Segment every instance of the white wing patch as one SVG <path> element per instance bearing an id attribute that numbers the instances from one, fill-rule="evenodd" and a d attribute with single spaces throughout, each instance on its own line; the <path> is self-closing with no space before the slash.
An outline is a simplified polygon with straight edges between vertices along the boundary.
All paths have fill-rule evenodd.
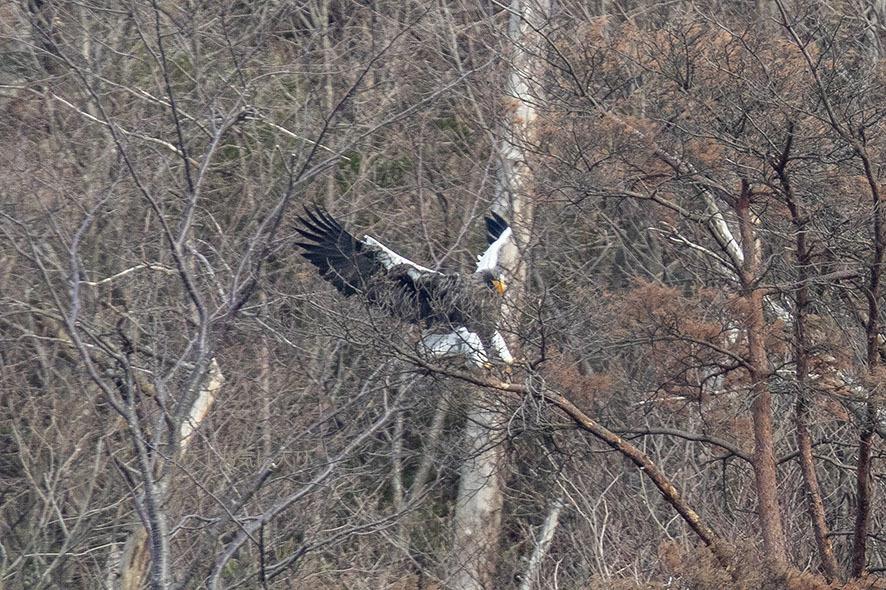
<path id="1" fill-rule="evenodd" d="M 378 256 L 384 267 L 388 269 L 401 265 L 407 266 L 407 273 L 411 279 L 415 280 L 425 274 L 443 274 L 418 264 L 398 254 L 370 236 L 365 235 L 363 239 L 364 243 L 378 251 Z"/>
<path id="2" fill-rule="evenodd" d="M 485 270 L 494 270 L 498 265 L 502 248 L 508 243 L 512 236 L 512 231 L 509 226 L 501 234 L 498 239 L 493 242 L 481 256 L 478 256 L 478 263 L 476 272 L 481 272 Z"/>
<path id="3" fill-rule="evenodd" d="M 489 367 L 489 358 L 479 335 L 462 326 L 455 331 L 446 334 L 436 333 L 427 333 L 423 335 L 419 343 L 419 354 L 434 359 L 441 359 L 457 357 L 467 358 L 472 364 L 480 368 Z M 508 364 L 512 364 L 514 360 L 502 335 L 497 330 L 492 336 L 490 344 L 495 355 L 502 361 Z"/>
<path id="4" fill-rule="evenodd" d="M 488 356 L 479 336 L 475 333 L 462 326 L 453 332 L 442 334 L 429 333 L 424 335 L 419 342 L 419 352 L 423 355 L 435 359 L 440 359 L 456 357 L 465 357 L 475 366 L 482 368 L 489 364 Z"/>

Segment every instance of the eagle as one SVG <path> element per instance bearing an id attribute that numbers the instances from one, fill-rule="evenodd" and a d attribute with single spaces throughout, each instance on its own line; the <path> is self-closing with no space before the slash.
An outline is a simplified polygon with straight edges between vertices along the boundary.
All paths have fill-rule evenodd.
<path id="1" fill-rule="evenodd" d="M 476 367 L 491 367 L 493 358 L 511 364 L 514 360 L 498 328 L 503 293 L 507 289 L 505 268 L 512 268 L 517 252 L 512 230 L 504 218 L 494 212 L 485 218 L 488 247 L 478 258 L 476 270 L 472 274 L 444 273 L 420 265 L 400 255 L 372 237 L 355 238 L 323 207 L 316 204 L 312 210 L 305 205 L 305 215 L 297 217 L 300 226 L 295 229 L 305 240 L 295 244 L 302 249 L 301 254 L 317 268 L 320 275 L 346 297 L 357 295 L 369 303 L 424 329 L 418 350 L 424 357 L 439 358 L 462 357 Z"/>

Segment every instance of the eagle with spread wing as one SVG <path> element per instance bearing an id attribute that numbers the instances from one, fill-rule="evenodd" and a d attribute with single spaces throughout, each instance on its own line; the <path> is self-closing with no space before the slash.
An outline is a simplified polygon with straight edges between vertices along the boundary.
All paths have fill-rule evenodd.
<path id="1" fill-rule="evenodd" d="M 323 207 L 315 206 L 312 210 L 305 206 L 305 217 L 298 217 L 301 227 L 296 228 L 305 240 L 296 244 L 303 249 L 302 255 L 317 268 L 321 277 L 331 283 L 345 296 L 356 295 L 411 323 L 422 325 L 426 330 L 420 342 L 420 351 L 433 358 L 464 357 L 477 366 L 490 366 L 490 352 L 500 360 L 510 364 L 513 358 L 497 326 L 506 285 L 506 268 L 513 268 L 517 252 L 511 228 L 501 216 L 495 213 L 485 219 L 488 247 L 478 258 L 477 269 L 471 274 L 443 273 L 420 265 L 398 254 L 370 236 L 358 240 L 344 229 Z"/>

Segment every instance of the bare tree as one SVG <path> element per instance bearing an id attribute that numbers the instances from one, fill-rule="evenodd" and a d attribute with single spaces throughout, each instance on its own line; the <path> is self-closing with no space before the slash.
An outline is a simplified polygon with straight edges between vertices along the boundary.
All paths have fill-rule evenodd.
<path id="1" fill-rule="evenodd" d="M 881 178 L 885 154 L 881 8 L 878 3 L 654 2 L 343 2 L 91 3 L 48 0 L 0 6 L 0 585 L 9 589 L 95 586 L 126 588 L 458 588 L 775 587 L 865 586 L 884 569 L 881 368 L 883 345 Z M 435 270 L 468 270 L 483 242 L 482 217 L 494 210 L 512 222 L 520 250 L 503 311 L 505 333 L 519 363 L 480 369 L 417 354 L 421 328 L 329 287 L 299 255 L 294 217 L 310 204 L 322 204 L 356 233 L 369 233 Z"/>

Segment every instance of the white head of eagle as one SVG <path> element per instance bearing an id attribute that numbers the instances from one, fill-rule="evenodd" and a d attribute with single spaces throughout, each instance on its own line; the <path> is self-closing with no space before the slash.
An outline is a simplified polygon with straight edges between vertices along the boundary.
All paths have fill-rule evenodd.
<path id="1" fill-rule="evenodd" d="M 442 273 L 420 265 L 398 254 L 368 235 L 359 240 L 350 234 L 323 208 L 316 206 L 312 210 L 305 206 L 305 217 L 298 217 L 301 227 L 296 228 L 305 240 L 296 244 L 303 249 L 302 255 L 317 268 L 321 277 L 331 283 L 345 296 L 360 295 L 368 302 L 410 322 L 423 325 L 427 331 L 420 345 L 421 352 L 434 358 L 457 356 L 465 357 L 475 366 L 488 366 L 490 360 L 489 351 L 507 364 L 514 361 L 497 327 L 502 301 L 501 297 L 507 288 L 504 267 L 513 264 L 516 252 L 511 229 L 503 218 L 495 213 L 485 219 L 489 247 L 479 256 L 476 271 L 466 277 L 456 273 Z"/>

